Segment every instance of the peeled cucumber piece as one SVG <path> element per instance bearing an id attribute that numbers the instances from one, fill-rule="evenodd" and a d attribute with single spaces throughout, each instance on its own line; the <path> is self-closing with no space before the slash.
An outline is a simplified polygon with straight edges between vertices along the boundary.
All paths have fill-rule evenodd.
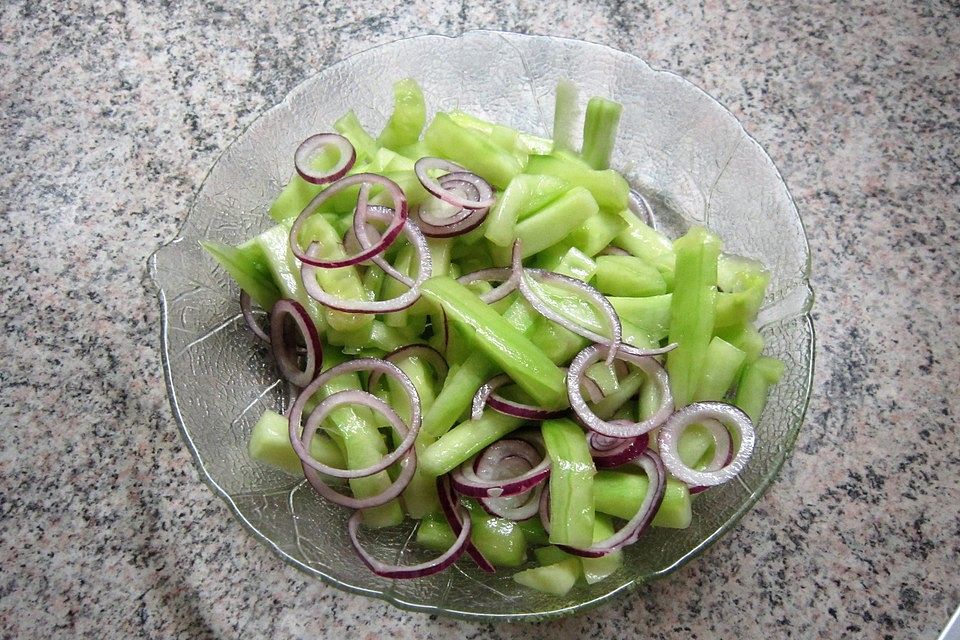
<path id="1" fill-rule="evenodd" d="M 575 584 L 581 572 L 580 558 L 572 557 L 553 564 L 521 571 L 513 575 L 513 579 L 518 583 L 544 593 L 560 596 L 565 595 Z"/>
<path id="2" fill-rule="evenodd" d="M 594 584 L 608 577 L 623 565 L 623 550 L 619 549 L 597 558 L 581 558 L 582 571 L 585 581 L 589 584 Z M 615 531 L 612 520 L 603 514 L 597 514 L 594 526 L 593 539 L 594 543 L 600 542 L 614 535 Z"/>
<path id="3" fill-rule="evenodd" d="M 286 417 L 271 410 L 266 410 L 255 425 L 250 437 L 248 448 L 251 458 L 279 468 L 289 474 L 302 477 L 303 473 L 301 462 L 289 440 L 289 422 Z M 332 440 L 320 431 L 312 438 L 310 450 L 312 457 L 322 463 L 335 468 L 344 468 L 346 464 L 342 452 Z"/>

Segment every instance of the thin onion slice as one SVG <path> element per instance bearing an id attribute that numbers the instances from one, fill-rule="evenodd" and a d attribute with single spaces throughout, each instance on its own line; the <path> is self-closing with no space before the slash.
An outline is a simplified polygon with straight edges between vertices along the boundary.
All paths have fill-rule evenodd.
<path id="1" fill-rule="evenodd" d="M 306 265 L 325 268 L 337 268 L 359 264 L 384 251 L 390 246 L 403 229 L 408 217 L 408 209 L 407 200 L 400 187 L 390 179 L 380 175 L 368 173 L 361 173 L 344 177 L 333 183 L 314 197 L 301 212 L 292 225 L 289 236 L 292 253 Z M 371 184 L 382 186 L 390 195 L 393 201 L 394 216 L 378 241 L 366 249 L 346 258 L 324 259 L 317 256 L 317 251 L 309 251 L 310 247 L 305 249 L 300 245 L 299 234 L 304 224 L 319 208 L 324 202 L 337 193 L 353 185 Z M 311 246 L 317 244 L 311 241 Z"/>
<path id="2" fill-rule="evenodd" d="M 283 299 L 276 302 L 271 310 L 270 331 L 270 340 L 276 362 L 282 376 L 297 386 L 303 387 L 309 384 L 321 369 L 323 357 L 322 343 L 316 327 L 303 306 L 295 300 Z M 302 337 L 306 350 L 304 368 L 299 367 L 295 342 L 288 336 L 286 318 L 292 319 Z"/>
<path id="3" fill-rule="evenodd" d="M 422 359 L 431 365 L 438 379 L 442 381 L 448 374 L 448 363 L 441 353 L 427 344 L 417 343 L 403 346 L 385 355 L 384 360 L 395 363 L 404 359 L 416 357 Z M 367 383 L 367 390 L 373 392 L 382 375 L 381 371 L 374 371 L 370 376 Z"/>
<path id="4" fill-rule="evenodd" d="M 448 227 L 464 220 L 480 209 L 476 208 L 457 207 L 445 201 L 435 198 L 424 203 L 418 210 L 420 220 L 434 227 Z M 479 200 L 480 190 L 472 183 L 461 179 L 452 179 L 450 174 L 439 179 L 440 186 L 449 192 L 472 201 Z M 443 214 L 438 213 L 435 209 L 439 209 Z"/>
<path id="5" fill-rule="evenodd" d="M 502 267 L 482 269 L 462 276 L 458 279 L 459 284 L 468 285 L 475 282 L 485 281 L 490 282 L 500 282 L 500 285 L 479 296 L 484 303 L 491 304 L 504 298 L 516 289 L 519 281 L 519 273 L 511 268 Z"/>
<path id="6" fill-rule="evenodd" d="M 488 208 L 493 205 L 495 200 L 492 188 L 488 182 L 479 176 L 467 171 L 464 167 L 444 159 L 433 157 L 422 157 L 415 163 L 414 170 L 419 180 L 426 190 L 436 197 L 456 207 L 471 209 L 481 209 Z M 470 182 L 478 189 L 478 198 L 467 199 L 444 188 L 440 182 L 429 175 L 430 170 L 437 170 L 446 171 L 449 178 Z"/>
<path id="7" fill-rule="evenodd" d="M 337 365 L 320 374 L 299 394 L 290 411 L 289 422 L 289 434 L 292 447 L 306 467 L 337 477 L 346 478 L 363 477 L 384 469 L 412 449 L 421 425 L 421 408 L 420 399 L 415 387 L 409 377 L 393 363 L 383 360 L 371 358 L 358 358 Z M 312 457 L 300 434 L 302 416 L 308 400 L 329 381 L 341 375 L 365 370 L 378 371 L 395 379 L 407 397 L 410 409 L 409 427 L 400 445 L 376 465 L 357 471 L 347 471 L 333 468 L 319 462 Z M 321 401 L 311 414 L 311 420 L 324 407 L 329 407 L 352 401 L 368 405 L 378 411 L 384 406 L 388 412 L 383 414 L 396 427 L 404 427 L 402 419 L 394 423 L 391 418 L 397 414 L 380 399 L 365 392 L 353 391 L 354 396 L 344 396 L 345 392 L 336 393 Z M 336 396 L 336 401 L 326 402 Z"/>
<path id="8" fill-rule="evenodd" d="M 245 290 L 241 290 L 240 295 L 240 305 L 242 314 L 246 325 L 258 339 L 267 343 L 271 343 L 271 339 L 256 320 L 253 313 L 251 296 Z"/>
<path id="9" fill-rule="evenodd" d="M 543 420 L 558 417 L 564 414 L 566 410 L 551 410 L 507 399 L 496 393 L 496 389 L 511 382 L 510 377 L 506 374 L 500 374 L 491 379 L 478 389 L 473 399 L 471 407 L 471 419 L 478 420 L 487 405 L 499 413 L 527 420 Z"/>
<path id="10" fill-rule="evenodd" d="M 325 482 L 317 471 L 310 464 L 320 464 L 312 458 L 300 458 L 303 472 L 309 483 L 318 494 L 336 504 L 350 508 L 363 509 L 380 506 L 398 497 L 410 483 L 416 470 L 417 460 L 415 448 L 408 448 L 401 463 L 401 471 L 394 481 L 383 491 L 377 494 L 360 499 L 345 495 L 336 491 Z M 314 420 L 314 416 L 321 410 L 322 402 L 312 414 L 299 441 L 307 450 L 320 424 L 320 418 Z M 362 404 L 380 412 L 384 407 L 390 408 L 384 403 L 378 404 L 368 399 L 380 400 L 374 396 L 360 391 L 345 391 L 340 393 L 364 394 L 365 398 L 360 400 L 351 399 L 351 403 Z M 395 413 L 387 419 L 401 437 L 409 436 L 409 431 Z M 381 460 L 379 464 L 349 473 L 363 473 L 365 477 L 386 470 Z M 335 401 L 322 410 L 327 414 L 338 406 L 347 403 Z M 338 470 L 340 476 L 344 475 L 344 470 Z M 335 394 L 326 399 L 333 399 L 339 394 Z"/>
<path id="11" fill-rule="evenodd" d="M 710 401 L 693 403 L 679 410 L 668 419 L 658 434 L 658 446 L 665 465 L 672 475 L 691 486 L 715 486 L 730 480 L 742 471 L 751 457 L 755 444 L 756 437 L 753 425 L 749 417 L 739 408 L 727 403 Z M 730 462 L 718 469 L 707 471 L 698 471 L 689 467 L 681 460 L 677 449 L 680 436 L 689 425 L 703 422 L 710 419 L 718 421 L 728 429 L 735 428 L 739 434 L 740 446 Z"/>
<path id="12" fill-rule="evenodd" d="M 335 133 L 323 133 L 313 135 L 305 139 L 294 153 L 294 162 L 297 173 L 306 181 L 318 185 L 333 182 L 343 177 L 353 166 L 356 160 L 356 152 L 349 140 L 343 136 Z M 318 153 L 323 149 L 331 146 L 335 147 L 339 154 L 336 164 L 328 170 L 320 172 L 313 168 L 312 162 Z"/>
<path id="13" fill-rule="evenodd" d="M 486 218 L 489 209 L 464 210 L 470 213 L 456 222 L 439 226 L 431 224 L 424 219 L 422 213 L 423 207 L 418 207 L 411 215 L 412 219 L 426 236 L 436 238 L 449 238 L 462 235 L 480 226 Z"/>
<path id="14" fill-rule="evenodd" d="M 480 498 L 478 501 L 486 512 L 493 516 L 519 522 L 533 517 L 538 514 L 540 496 L 546 484 L 542 482 L 532 489 L 515 496 L 496 498 Z"/>
<path id="15" fill-rule="evenodd" d="M 523 267 L 521 245 L 519 239 L 513 246 L 512 269 L 519 274 L 518 288 L 521 294 L 537 312 L 576 334 L 598 343 L 604 343 L 608 345 L 607 363 L 611 365 L 622 342 L 622 328 L 619 317 L 608 299 L 596 289 L 590 285 L 574 278 L 550 271 Z M 602 336 L 581 325 L 554 309 L 542 299 L 527 281 L 528 277 L 555 285 L 583 296 L 601 313 L 607 322 L 611 333 L 610 337 Z"/>
<path id="16" fill-rule="evenodd" d="M 587 440 L 594 463 L 597 468 L 610 468 L 619 466 L 635 460 L 639 455 L 648 449 L 649 443 L 649 434 L 645 433 L 633 438 L 614 438 L 592 431 L 587 435 Z M 611 424 L 632 425 L 629 421 L 613 420 Z"/>
<path id="17" fill-rule="evenodd" d="M 647 528 L 661 506 L 665 492 L 667 476 L 662 459 L 654 451 L 645 451 L 630 463 L 640 467 L 648 477 L 649 482 L 647 491 L 641 504 L 636 513 L 622 528 L 606 539 L 595 543 L 588 548 L 577 548 L 564 545 L 558 545 L 569 553 L 585 557 L 600 557 L 628 545 L 635 543 Z"/>
<path id="18" fill-rule="evenodd" d="M 729 431 L 719 422 L 715 420 L 706 420 L 700 423 L 705 428 L 706 428 L 713 438 L 715 443 L 715 449 L 714 454 L 711 460 L 701 471 L 717 471 L 730 464 L 733 458 L 733 439 Z M 694 495 L 702 492 L 710 487 L 701 485 L 702 486 L 694 486 L 689 488 L 689 494 Z"/>
<path id="19" fill-rule="evenodd" d="M 316 267 L 306 263 L 301 266 L 301 274 L 305 290 L 313 298 L 326 307 L 349 313 L 375 314 L 399 311 L 411 307 L 420 297 L 420 287 L 432 274 L 432 259 L 426 239 L 416 226 L 409 221 L 403 223 L 403 231 L 416 251 L 418 263 L 418 273 L 410 288 L 400 296 L 387 300 L 347 300 L 327 293 L 320 285 L 316 277 Z M 368 210 L 367 216 L 374 219 L 382 219 L 388 215 L 377 210 Z"/>
<path id="20" fill-rule="evenodd" d="M 464 509 L 457 499 L 452 488 L 449 478 L 449 473 L 437 478 L 437 490 L 441 509 L 449 525 L 456 535 L 460 535 L 464 526 L 469 526 L 470 516 L 464 513 Z M 496 573 L 495 568 L 468 539 L 465 550 L 481 570 L 488 573 Z"/>
<path id="21" fill-rule="evenodd" d="M 652 356 L 639 356 L 622 349 L 616 354 L 616 358 L 632 363 L 639 368 L 659 386 L 661 402 L 656 412 L 648 418 L 640 422 L 608 422 L 596 415 L 588 406 L 581 392 L 580 386 L 586 371 L 590 366 L 603 359 L 604 345 L 591 345 L 582 350 L 571 362 L 567 377 L 567 388 L 570 404 L 576 415 L 589 430 L 614 438 L 631 438 L 644 434 L 661 425 L 669 418 L 674 409 L 674 404 L 667 373 L 661 364 Z"/>
<path id="22" fill-rule="evenodd" d="M 434 559 L 420 564 L 409 566 L 392 565 L 381 562 L 368 553 L 360 543 L 358 535 L 359 526 L 362 519 L 362 512 L 358 511 L 352 515 L 348 522 L 348 531 L 352 545 L 366 566 L 380 577 L 395 579 L 406 579 L 419 578 L 439 573 L 455 563 L 467 548 L 471 531 L 471 521 L 464 508 L 460 506 L 462 526 L 457 538 L 451 547 L 441 555 Z"/>
<path id="23" fill-rule="evenodd" d="M 369 204 L 369 198 L 370 184 L 365 184 L 361 186 L 354 214 L 353 222 L 344 239 L 345 248 L 355 243 L 361 249 L 366 250 L 373 246 L 381 238 L 380 233 L 369 224 L 369 217 L 378 220 L 391 220 L 395 212 L 387 206 Z M 371 256 L 371 261 L 378 266 L 388 275 L 409 287 L 414 287 L 413 279 L 399 271 L 387 262 L 382 253 Z M 372 242 L 369 235 L 371 231 L 377 236 Z"/>
<path id="24" fill-rule="evenodd" d="M 539 434 L 529 434 L 524 436 L 502 439 L 490 445 L 480 453 L 464 462 L 450 474 L 452 483 L 457 492 L 470 497 L 483 498 L 496 498 L 507 497 L 526 492 L 543 482 L 550 474 L 550 459 L 546 454 Z M 529 466 L 527 471 L 513 477 L 492 479 L 493 475 L 483 470 L 495 469 L 498 464 L 508 457 L 518 457 L 526 460 Z M 484 464 L 480 465 L 479 460 L 484 460 Z"/>

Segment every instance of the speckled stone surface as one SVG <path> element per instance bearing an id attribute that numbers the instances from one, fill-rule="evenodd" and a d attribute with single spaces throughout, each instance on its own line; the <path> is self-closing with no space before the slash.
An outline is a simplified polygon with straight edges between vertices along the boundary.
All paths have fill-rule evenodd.
<path id="1" fill-rule="evenodd" d="M 956 2 L 851 3 L 633 2 L 573 3 L 560 10 L 535 1 L 507 9 L 492 2 L 269 3 L 231 3 L 5 2 L 0 10 L 0 290 L 4 306 L 0 351 L 0 629 L 2 637 L 137 637 L 580 638 L 934 637 L 960 601 L 960 498 L 957 389 L 960 378 L 960 62 L 960 9 Z M 774 158 L 792 189 L 811 238 L 818 347 L 813 400 L 796 451 L 767 495 L 728 536 L 683 570 L 583 616 L 540 624 L 483 625 L 412 614 L 325 586 L 294 571 L 245 533 L 201 481 L 176 432 L 161 375 L 156 299 L 143 281 L 146 257 L 177 232 L 197 187 L 218 154 L 252 119 L 316 69 L 370 46 L 422 32 L 454 34 L 475 27 L 572 36 L 615 46 L 689 78 L 727 105 Z"/>

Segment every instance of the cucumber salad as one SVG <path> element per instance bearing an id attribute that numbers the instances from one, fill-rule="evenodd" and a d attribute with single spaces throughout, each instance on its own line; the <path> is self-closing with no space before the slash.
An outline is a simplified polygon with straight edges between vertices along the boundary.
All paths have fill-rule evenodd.
<path id="1" fill-rule="evenodd" d="M 414 80 L 395 83 L 393 113 L 377 138 L 368 133 L 351 110 L 328 132 L 310 136 L 295 150 L 293 175 L 269 210 L 276 225 L 237 247 L 204 241 L 203 246 L 240 285 L 242 314 L 251 331 L 265 344 L 292 393 L 285 412 L 266 411 L 252 430 L 250 456 L 304 478 L 321 497 L 353 511 L 346 532 L 361 560 L 377 575 L 394 579 L 424 577 L 464 561 L 488 572 L 509 570 L 518 584 L 562 596 L 581 580 L 594 584 L 621 568 L 624 551 L 651 527 L 688 528 L 695 494 L 732 479 L 747 465 L 755 444 L 754 423 L 783 371 L 782 362 L 762 355 L 764 342 L 754 323 L 770 277 L 759 262 L 722 253 L 720 239 L 699 225 L 672 241 L 653 228 L 649 206 L 609 164 L 623 107 L 602 97 L 590 97 L 582 121 L 576 86 L 563 81 L 557 86 L 553 138 L 538 137 L 458 111 L 438 113 L 428 122 L 423 92 Z M 427 562 L 395 565 L 365 549 L 363 528 L 399 527 L 408 517 L 417 521 L 415 540 Z M 582 146 L 572 142 L 582 125 Z"/>

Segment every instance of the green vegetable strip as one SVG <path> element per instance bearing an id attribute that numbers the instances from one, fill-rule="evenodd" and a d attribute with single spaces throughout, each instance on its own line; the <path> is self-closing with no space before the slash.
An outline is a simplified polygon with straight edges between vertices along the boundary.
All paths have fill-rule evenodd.
<path id="1" fill-rule="evenodd" d="M 537 563 L 545 567 L 569 560 L 577 557 L 553 545 L 534 549 L 534 555 Z"/>
<path id="2" fill-rule="evenodd" d="M 270 309 L 273 305 L 282 295 L 273 279 L 267 262 L 261 252 L 259 247 L 248 245 L 239 248 L 211 241 L 200 241 L 201 245 L 227 272 L 252 299 L 264 309 Z"/>
<path id="3" fill-rule="evenodd" d="M 317 280 L 323 290 L 332 295 L 349 300 L 366 300 L 366 295 L 359 273 L 355 265 L 333 269 L 321 268 L 315 271 Z M 299 240 L 303 246 L 307 246 L 316 240 L 320 247 L 320 256 L 327 259 L 339 259 L 347 256 L 337 230 L 321 215 L 315 215 L 307 219 L 300 232 Z M 353 314 L 325 308 L 325 318 L 332 329 L 345 332 L 358 331 L 370 325 L 373 320 L 372 314 Z"/>
<path id="4" fill-rule="evenodd" d="M 491 411 L 487 411 L 477 420 L 466 421 L 446 433 L 423 451 L 419 458 L 419 464 L 427 475 L 439 476 L 452 470 L 463 462 L 497 440 L 521 426 L 522 420 Z"/>
<path id="5" fill-rule="evenodd" d="M 328 331 L 327 338 L 332 344 L 344 347 L 344 350 L 354 355 L 365 349 L 372 348 L 380 351 L 385 354 L 407 344 L 418 341 L 418 337 L 402 329 L 390 327 L 380 320 L 373 320 L 369 326 L 355 332 L 339 332 L 332 330 Z"/>
<path id="6" fill-rule="evenodd" d="M 303 477 L 301 462 L 290 442 L 288 421 L 286 417 L 271 410 L 266 410 L 254 426 L 250 438 L 248 448 L 251 458 L 279 468 L 289 474 Z M 312 440 L 310 450 L 312 457 L 329 466 L 342 469 L 346 464 L 342 453 L 336 444 L 327 436 L 322 433 L 317 433 Z"/>
<path id="7" fill-rule="evenodd" d="M 545 420 L 541 427 L 547 453 L 551 461 L 549 512 L 551 526 L 549 542 L 583 548 L 591 546 L 594 523 L 594 502 L 593 479 L 596 472 L 584 434 L 579 426 L 567 419 Z"/>
<path id="8" fill-rule="evenodd" d="M 299 264 L 292 252 L 289 242 L 290 225 L 280 224 L 268 229 L 252 240 L 259 248 L 283 297 L 301 302 L 320 332 L 324 331 L 327 324 L 324 310 L 305 290 L 301 277 Z"/>
<path id="9" fill-rule="evenodd" d="M 414 144 L 418 141 L 426 119 L 426 108 L 424 98 L 419 85 L 412 79 L 408 78 L 400 80 L 394 84 L 394 111 L 378 139 L 378 144 L 391 149 L 395 149 Z"/>
<path id="10" fill-rule="evenodd" d="M 448 550 L 455 542 L 457 537 L 453 532 L 446 519 L 442 514 L 436 513 L 432 513 L 422 518 L 416 532 L 416 542 L 422 546 L 432 550 L 440 552 Z"/>
<path id="11" fill-rule="evenodd" d="M 769 388 L 779 382 L 784 372 L 784 363 L 776 359 L 761 356 L 757 361 L 747 366 L 742 374 L 737 390 L 735 404 L 743 410 L 751 419 L 754 423 L 758 422 L 762 413 L 767 400 Z"/>
<path id="12" fill-rule="evenodd" d="M 538 265 L 542 268 L 575 278 L 587 283 L 596 273 L 597 265 L 593 259 L 575 247 L 568 248 L 557 245 L 549 250 L 538 254 Z"/>
<path id="13" fill-rule="evenodd" d="M 596 558 L 581 557 L 581 563 L 584 577 L 587 584 L 594 584 L 606 578 L 615 572 L 623 563 L 623 549 L 618 549 L 603 556 Z M 598 543 L 611 537 L 615 532 L 612 520 L 604 514 L 597 513 L 593 533 L 593 542 Z"/>
<path id="14" fill-rule="evenodd" d="M 411 269 L 414 262 L 414 249 L 412 245 L 408 244 L 401 247 L 393 265 L 400 273 L 409 276 L 416 276 L 415 270 Z M 403 282 L 390 277 L 383 284 L 382 299 L 390 299 L 400 296 L 409 289 Z M 409 308 L 385 314 L 385 323 L 389 326 L 398 328 L 407 326 L 409 318 Z"/>
<path id="15" fill-rule="evenodd" d="M 744 352 L 746 357 L 745 360 L 746 364 L 750 364 L 756 361 L 759 357 L 763 349 L 764 343 L 764 339 L 756 328 L 751 324 L 740 324 L 722 328 L 716 332 L 718 336 Z"/>
<path id="16" fill-rule="evenodd" d="M 515 157 L 490 143 L 482 134 L 460 126 L 444 113 L 438 113 L 424 133 L 424 142 L 433 154 L 452 160 L 481 176 L 500 189 L 505 188 L 513 177 L 521 172 L 521 164 Z"/>
<path id="17" fill-rule="evenodd" d="M 494 244 L 504 247 L 511 247 L 515 239 L 515 227 L 518 220 L 528 216 L 560 195 L 566 187 L 566 183 L 550 176 L 534 176 L 521 174 L 514 177 L 489 212 L 484 232 L 485 237 Z"/>
<path id="18" fill-rule="evenodd" d="M 471 541 L 480 553 L 496 567 L 515 567 L 524 564 L 526 560 L 526 543 L 523 532 L 516 522 L 506 519 L 495 517 L 489 514 L 474 500 L 466 500 L 472 523 Z"/>
<path id="19" fill-rule="evenodd" d="M 546 407 L 562 407 L 566 402 L 565 374 L 556 366 L 519 331 L 484 303 L 468 289 L 449 277 L 443 276 L 430 279 L 422 285 L 422 294 L 444 308 L 450 321 L 458 325 L 463 332 L 468 335 L 472 345 L 484 353 L 495 362 L 527 393 L 540 405 Z"/>
<path id="20" fill-rule="evenodd" d="M 361 158 L 368 160 L 372 159 L 376 153 L 377 149 L 377 143 L 365 130 L 354 112 L 350 110 L 334 123 L 334 129 L 349 140 L 357 152 L 358 160 Z"/>
<path id="21" fill-rule="evenodd" d="M 658 269 L 667 282 L 668 286 L 672 288 L 675 257 L 674 247 L 669 239 L 641 221 L 634 213 L 628 210 L 622 210 L 619 214 L 627 226 L 613 241 L 614 246 L 624 249 L 632 255 L 643 260 Z"/>
<path id="22" fill-rule="evenodd" d="M 597 269 L 596 278 L 597 289 L 606 295 L 611 296 L 642 297 L 660 295 L 667 293 L 666 282 L 658 270 L 642 259 L 631 256 L 604 255 L 596 258 Z"/>
<path id="23" fill-rule="evenodd" d="M 620 389 L 620 383 L 613 365 L 609 365 L 605 362 L 598 362 L 587 369 L 586 374 L 589 378 L 596 382 L 604 396 L 608 396 Z"/>
<path id="24" fill-rule="evenodd" d="M 473 351 L 461 366 L 450 371 L 442 389 L 429 410 L 424 413 L 423 431 L 435 437 L 443 435 L 470 406 L 472 398 L 481 385 L 497 372 L 497 366 L 483 353 Z M 518 331 L 526 333 L 532 327 L 537 316 L 524 301 L 518 300 L 512 304 L 502 318 Z"/>
<path id="25" fill-rule="evenodd" d="M 576 152 L 573 139 L 579 114 L 578 104 L 578 90 L 576 84 L 565 79 L 558 82 L 556 89 L 553 131 L 553 150 Z"/>
<path id="26" fill-rule="evenodd" d="M 673 302 L 673 293 L 639 298 L 610 296 L 608 299 L 621 318 L 647 332 L 657 341 L 667 336 L 671 321 L 671 309 Z"/>
<path id="27" fill-rule="evenodd" d="M 549 153 L 553 146 L 551 140 L 499 125 L 494 124 L 462 111 L 455 110 L 448 113 L 451 119 L 461 126 L 475 130 L 484 134 L 494 136 L 497 129 L 507 129 L 515 133 L 521 145 L 515 152 L 526 154 L 533 153 Z"/>
<path id="28" fill-rule="evenodd" d="M 622 175 L 612 170 L 596 171 L 572 156 L 553 154 L 555 155 L 531 155 L 525 169 L 525 173 L 532 174 L 551 175 L 567 182 L 572 186 L 582 186 L 590 191 L 600 208 L 611 211 L 626 210 L 628 203 L 629 186 Z"/>
<path id="29" fill-rule="evenodd" d="M 543 545 L 548 544 L 548 536 L 538 516 L 526 520 L 522 521 L 518 523 L 523 532 L 527 545 Z"/>
<path id="30" fill-rule="evenodd" d="M 513 575 L 513 580 L 522 585 L 551 595 L 562 596 L 568 593 L 582 573 L 580 559 L 576 557 L 570 557 L 559 562 L 546 566 L 537 567 L 521 571 Z"/>
<path id="31" fill-rule="evenodd" d="M 603 419 L 608 420 L 612 418 L 618 409 L 628 402 L 640 389 L 643 384 L 645 376 L 641 371 L 633 371 L 624 380 L 620 381 L 618 389 L 605 397 L 599 402 L 592 407 L 594 413 Z"/>
<path id="32" fill-rule="evenodd" d="M 723 400 L 727 392 L 736 381 L 746 357 L 744 352 L 718 337 L 714 337 L 709 344 L 702 367 L 702 374 L 694 394 L 694 401 Z"/>
<path id="33" fill-rule="evenodd" d="M 613 150 L 617 131 L 623 109 L 621 104 L 599 97 L 592 97 L 589 101 L 587 106 L 583 129 L 583 143 L 581 155 L 586 162 L 594 169 L 600 170 L 608 168 Z"/>
<path id="34" fill-rule="evenodd" d="M 714 323 L 714 307 L 716 295 L 717 263 L 720 247 L 719 241 L 701 227 L 692 227 L 688 233 L 675 242 L 676 257 L 676 281 L 671 306 L 669 341 L 679 345 L 667 355 L 667 369 L 676 406 L 682 407 L 690 403 L 694 396 L 703 368 L 704 359 L 713 333 Z"/>
<path id="35" fill-rule="evenodd" d="M 718 293 L 716 297 L 716 310 L 715 323 L 717 328 L 722 328 L 749 323 L 755 320 L 763 300 L 765 286 L 749 289 L 745 291 L 732 293 L 724 292 Z"/>
<path id="36" fill-rule="evenodd" d="M 522 252 L 525 259 L 559 242 L 590 217 L 598 213 L 598 205 L 588 190 L 581 187 L 574 187 L 545 207 L 516 225 L 516 237 L 522 241 Z"/>
<path id="37" fill-rule="evenodd" d="M 626 225 L 619 215 L 600 211 L 590 217 L 582 224 L 570 232 L 566 240 L 570 245 L 579 249 L 588 256 L 595 256 L 608 246 L 617 235 L 623 231 Z"/>
<path id="38" fill-rule="evenodd" d="M 634 516 L 641 505 L 649 487 L 649 481 L 646 475 L 605 469 L 597 472 L 594 482 L 594 490 L 596 511 L 626 520 Z M 691 499 L 687 485 L 673 478 L 668 478 L 663 501 L 652 522 L 653 526 L 678 529 L 688 528 L 692 520 Z"/>

